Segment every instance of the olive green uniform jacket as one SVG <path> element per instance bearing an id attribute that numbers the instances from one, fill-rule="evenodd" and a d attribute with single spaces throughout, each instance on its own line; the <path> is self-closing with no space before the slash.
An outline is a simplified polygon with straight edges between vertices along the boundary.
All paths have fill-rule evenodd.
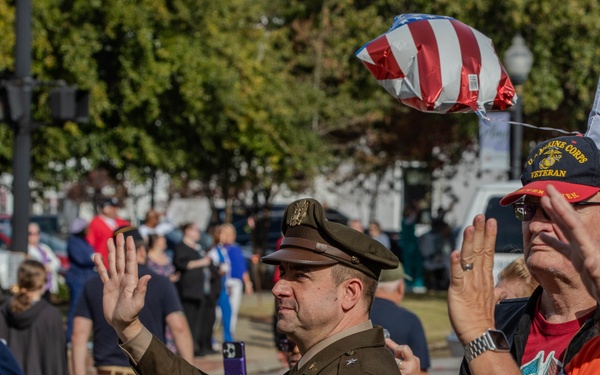
<path id="1" fill-rule="evenodd" d="M 396 363 L 390 351 L 386 348 L 381 327 L 374 328 L 347 336 L 329 345 L 314 356 L 301 368 L 292 368 L 287 374 L 291 375 L 304 374 L 309 375 L 350 374 L 366 374 L 383 375 L 392 374 L 396 375 L 400 373 Z M 141 375 L 167 374 L 172 375 L 196 375 L 205 374 L 168 349 L 153 335 L 150 345 L 138 363 L 131 362 L 134 371 Z"/>
<path id="2" fill-rule="evenodd" d="M 331 344 L 319 352 L 300 368 L 293 367 L 287 374 L 292 375 L 313 375 L 317 374 L 321 375 L 340 374 L 348 375 L 357 374 L 371 374 L 375 375 L 400 374 L 399 370 L 394 358 L 385 345 L 383 330 L 380 326 L 374 328 L 356 333 L 343 338 Z"/>

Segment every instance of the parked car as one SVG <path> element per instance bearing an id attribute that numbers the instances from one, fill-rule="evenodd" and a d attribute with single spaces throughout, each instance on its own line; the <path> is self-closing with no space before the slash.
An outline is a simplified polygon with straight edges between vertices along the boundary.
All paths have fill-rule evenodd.
<path id="1" fill-rule="evenodd" d="M 29 221 L 37 223 L 40 227 L 41 231 L 46 233 L 60 237 L 64 237 L 63 235 L 66 231 L 64 223 L 60 215 L 54 214 L 42 214 L 38 215 L 31 215 Z M 0 214 L 0 226 L 8 225 L 10 227 L 12 216 L 8 214 Z"/>
<path id="2" fill-rule="evenodd" d="M 59 237 L 42 231 L 40 233 L 40 242 L 49 246 L 55 253 L 61 262 L 61 273 L 65 272 L 69 267 L 69 262 L 67 250 L 67 245 L 66 241 Z M 11 242 L 12 230 L 10 224 L 5 223 L 0 225 L 0 249 L 10 250 L 12 241 Z"/>

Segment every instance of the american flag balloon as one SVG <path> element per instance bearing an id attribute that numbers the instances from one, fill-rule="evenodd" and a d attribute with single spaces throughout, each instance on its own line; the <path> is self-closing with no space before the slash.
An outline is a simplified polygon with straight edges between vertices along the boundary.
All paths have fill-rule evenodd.
<path id="1" fill-rule="evenodd" d="M 516 102 L 515 90 L 495 51 L 492 41 L 480 32 L 450 17 L 445 16 L 421 14 L 404 14 L 396 17 L 389 31 L 363 46 L 356 55 L 385 89 L 404 104 L 424 112 L 441 113 L 464 112 L 475 112 L 482 115 L 488 110 L 504 110 Z"/>

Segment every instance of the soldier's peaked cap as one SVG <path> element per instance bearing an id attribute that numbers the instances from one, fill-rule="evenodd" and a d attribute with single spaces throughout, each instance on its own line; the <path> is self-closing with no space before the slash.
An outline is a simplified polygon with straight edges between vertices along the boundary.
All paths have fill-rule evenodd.
<path id="1" fill-rule="evenodd" d="M 361 271 L 371 277 L 378 279 L 382 269 L 393 269 L 398 267 L 400 261 L 393 253 L 380 243 L 367 235 L 345 225 L 329 221 L 326 218 L 324 209 L 319 202 L 313 199 L 306 198 L 298 200 L 290 204 L 285 211 L 282 223 L 282 231 L 284 235 L 280 250 L 261 258 L 262 263 L 278 265 L 282 262 L 311 265 L 330 265 L 341 263 L 347 266 Z"/>

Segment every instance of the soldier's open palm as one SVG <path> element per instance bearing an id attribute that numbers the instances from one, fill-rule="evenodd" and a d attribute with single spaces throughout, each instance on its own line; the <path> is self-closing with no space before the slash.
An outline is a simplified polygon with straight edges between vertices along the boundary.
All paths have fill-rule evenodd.
<path id="1" fill-rule="evenodd" d="M 132 326 L 137 320 L 139 313 L 143 307 L 147 286 L 150 276 L 146 275 L 139 279 L 135 245 L 132 237 L 128 237 L 126 242 L 122 233 L 116 237 L 116 246 L 112 239 L 107 242 L 108 250 L 108 271 L 105 267 L 100 256 L 96 255 L 94 259 L 99 274 L 104 285 L 103 292 L 103 311 L 107 322 L 119 332 Z"/>

